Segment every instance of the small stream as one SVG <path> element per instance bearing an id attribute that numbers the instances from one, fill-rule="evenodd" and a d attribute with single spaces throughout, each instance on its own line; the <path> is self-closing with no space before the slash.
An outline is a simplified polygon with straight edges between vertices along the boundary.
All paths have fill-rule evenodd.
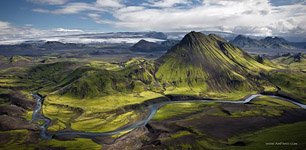
<path id="1" fill-rule="evenodd" d="M 74 136 L 85 137 L 89 138 L 99 136 L 107 136 L 114 135 L 118 134 L 122 132 L 131 131 L 135 129 L 146 125 L 154 116 L 159 108 L 166 104 L 174 103 L 195 102 L 199 102 L 208 103 L 212 102 L 221 103 L 225 103 L 244 104 L 248 103 L 258 96 L 264 96 L 261 94 L 255 94 L 251 95 L 243 100 L 239 101 L 221 100 L 205 100 L 207 99 L 199 100 L 175 101 L 160 102 L 160 103 L 153 104 L 148 106 L 149 112 L 149 114 L 143 119 L 135 123 L 125 126 L 119 128 L 112 131 L 102 132 L 95 132 L 73 131 L 60 131 L 52 132 L 52 134 L 48 132 L 48 128 L 51 123 L 51 119 L 48 118 L 44 116 L 41 112 L 42 107 L 43 103 L 43 97 L 37 94 L 33 94 L 33 96 L 36 100 L 36 106 L 33 112 L 32 116 L 32 120 L 35 121 L 42 121 L 43 123 L 40 127 L 41 130 L 40 135 L 42 139 L 50 139 L 54 136 Z M 306 109 L 306 105 L 283 97 L 271 95 L 264 95 L 270 97 L 283 99 L 282 100 L 290 102 L 304 109 Z"/>

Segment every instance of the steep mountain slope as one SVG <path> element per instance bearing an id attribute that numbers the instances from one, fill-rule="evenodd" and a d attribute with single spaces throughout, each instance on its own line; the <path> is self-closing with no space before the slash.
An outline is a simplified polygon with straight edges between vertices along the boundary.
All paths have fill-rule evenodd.
<path id="1" fill-rule="evenodd" d="M 193 90 L 198 90 L 203 92 L 208 91 L 231 91 L 238 90 L 242 91 L 247 90 L 258 90 L 260 87 L 254 85 L 258 84 L 248 78 L 256 77 L 260 71 L 272 69 L 259 63 L 242 50 L 227 42 L 223 39 L 213 34 L 207 35 L 197 32 L 191 32 L 184 37 L 181 42 L 168 51 L 164 56 L 157 60 L 158 65 L 158 69 L 155 76 L 165 85 L 171 86 L 182 87 L 186 86 L 191 88 Z"/>

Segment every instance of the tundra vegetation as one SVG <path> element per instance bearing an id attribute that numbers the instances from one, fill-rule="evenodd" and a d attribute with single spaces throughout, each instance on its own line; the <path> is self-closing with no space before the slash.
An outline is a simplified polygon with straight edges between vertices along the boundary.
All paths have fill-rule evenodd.
<path id="1" fill-rule="evenodd" d="M 144 127 L 131 131 L 108 137 L 77 138 L 73 137 L 55 137 L 51 140 L 46 141 L 39 138 L 39 126 L 42 122 L 31 121 L 31 115 L 36 103 L 30 94 L 37 92 L 45 97 L 41 114 L 51 119 L 51 123 L 48 129 L 50 133 L 60 131 L 108 132 L 144 119 L 149 114 L 148 105 L 161 102 L 180 100 L 212 99 L 237 101 L 256 93 L 273 93 L 294 99 L 299 102 L 306 103 L 305 54 L 299 54 L 299 56 L 283 56 L 273 59 L 259 59 L 248 54 L 240 48 L 213 34 L 207 35 L 196 32 L 190 32 L 178 44 L 171 48 L 162 56 L 154 60 L 137 57 L 124 61 L 98 60 L 94 58 L 66 58 L 50 56 L 35 57 L 25 56 L 0 57 L 0 91 L 1 149 L 17 149 L 21 147 L 28 149 L 47 147 L 55 148 L 80 149 L 110 149 L 122 146 L 121 140 L 126 140 L 125 146 L 162 149 L 239 149 L 245 148 L 252 149 L 267 148 L 266 142 L 297 142 L 294 148 L 304 148 L 306 111 L 291 103 L 278 98 L 273 98 L 266 96 L 261 96 L 247 104 L 204 103 L 192 101 L 192 102 L 171 103 L 161 106 L 151 121 Z M 133 145 L 132 141 L 133 137 L 137 139 L 138 143 Z M 288 148 L 288 145 L 281 145 L 282 148 Z M 280 147 L 268 147 L 278 149 Z"/>

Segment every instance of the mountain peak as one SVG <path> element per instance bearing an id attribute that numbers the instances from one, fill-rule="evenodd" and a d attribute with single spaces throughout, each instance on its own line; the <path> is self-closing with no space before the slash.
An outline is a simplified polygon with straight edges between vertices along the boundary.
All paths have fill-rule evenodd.
<path id="1" fill-rule="evenodd" d="M 150 42 L 143 39 L 141 39 L 141 40 L 136 43 L 148 43 Z"/>
<path id="2" fill-rule="evenodd" d="M 287 43 L 289 42 L 284 39 L 285 38 L 275 36 L 273 37 L 269 36 L 265 38 L 261 41 L 273 41 L 281 43 Z"/>
<path id="3" fill-rule="evenodd" d="M 183 46 L 196 47 L 200 45 L 209 45 L 226 42 L 226 40 L 214 34 L 212 34 L 206 35 L 200 32 L 191 31 L 191 32 L 184 36 L 184 37 L 179 44 L 179 45 Z"/>
<path id="4" fill-rule="evenodd" d="M 162 51 L 166 50 L 166 47 L 157 43 L 147 41 L 143 39 L 140 40 L 140 41 L 133 45 L 130 49 L 131 51 L 146 52 Z"/>
<path id="5" fill-rule="evenodd" d="M 191 32 L 185 35 L 181 42 L 182 43 L 194 43 L 194 42 L 199 40 L 203 38 L 205 38 L 206 35 L 200 32 L 191 31 Z"/>
<path id="6" fill-rule="evenodd" d="M 245 39 L 250 38 L 244 35 L 240 35 L 242 34 L 238 35 L 235 39 Z"/>
<path id="7" fill-rule="evenodd" d="M 251 39 L 250 37 L 243 35 L 239 35 L 235 37 L 233 41 L 244 40 L 246 40 L 251 41 L 256 39 Z"/>
<path id="8" fill-rule="evenodd" d="M 198 47 L 200 45 L 219 45 L 221 43 L 226 43 L 226 40 L 220 37 L 215 34 L 212 34 L 206 35 L 200 32 L 191 31 L 190 33 L 186 34 L 179 44 L 181 46 L 186 46 L 191 48 L 192 50 L 194 47 Z"/>

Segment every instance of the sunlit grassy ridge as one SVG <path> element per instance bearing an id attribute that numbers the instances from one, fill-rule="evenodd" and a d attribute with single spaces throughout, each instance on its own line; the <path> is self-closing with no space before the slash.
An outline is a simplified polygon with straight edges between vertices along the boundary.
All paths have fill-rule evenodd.
<path id="1" fill-rule="evenodd" d="M 115 114 L 117 113 L 109 114 L 103 114 L 99 113 L 94 115 L 90 114 L 87 116 L 84 114 L 78 118 L 71 124 L 71 128 L 75 130 L 83 131 L 100 132 L 112 131 L 136 121 L 141 120 L 142 116 L 143 115 L 138 112 L 134 111 L 130 111 L 119 115 Z"/>

